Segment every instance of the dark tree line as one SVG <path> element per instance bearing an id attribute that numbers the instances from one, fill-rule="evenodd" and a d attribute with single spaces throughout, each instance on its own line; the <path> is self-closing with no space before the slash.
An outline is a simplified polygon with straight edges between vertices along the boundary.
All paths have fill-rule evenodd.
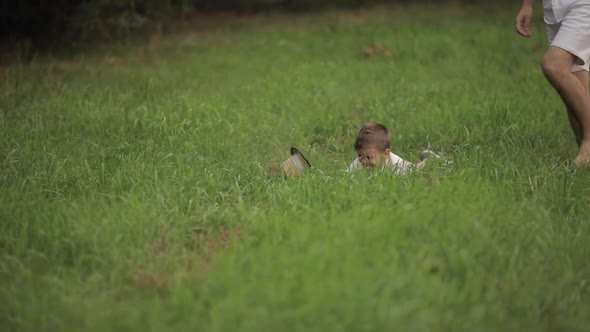
<path id="1" fill-rule="evenodd" d="M 150 23 L 171 21 L 193 11 L 221 10 L 244 11 L 279 10 L 298 11 L 316 10 L 334 6 L 358 7 L 381 3 L 413 3 L 417 2 L 444 3 L 449 2 L 471 4 L 478 1 L 468 0 L 327 0 L 51 0 L 22 0 L 10 1 L 2 0 L 0 6 L 0 41 L 24 41 L 34 47 L 43 47 L 55 43 L 66 42 L 95 37 L 112 37 L 113 31 L 126 32 L 136 30 Z M 480 3 L 499 3 L 503 0 L 479 0 Z"/>

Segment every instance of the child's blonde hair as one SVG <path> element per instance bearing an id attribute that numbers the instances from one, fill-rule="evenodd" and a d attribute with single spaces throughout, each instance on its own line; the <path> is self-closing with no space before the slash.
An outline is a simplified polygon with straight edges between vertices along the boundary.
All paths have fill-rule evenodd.
<path id="1" fill-rule="evenodd" d="M 386 149 L 390 149 L 391 143 L 391 138 L 389 133 L 387 129 L 384 125 L 378 123 L 371 122 L 363 124 L 358 133 L 354 146 L 356 151 L 370 147 L 374 147 L 380 151 L 385 151 Z"/>

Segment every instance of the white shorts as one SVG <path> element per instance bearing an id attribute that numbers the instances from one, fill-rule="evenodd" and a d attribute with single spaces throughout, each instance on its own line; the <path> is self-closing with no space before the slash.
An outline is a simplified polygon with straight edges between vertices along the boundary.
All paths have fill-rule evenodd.
<path id="1" fill-rule="evenodd" d="M 572 67 L 572 72 L 576 72 L 582 70 L 589 71 L 590 63 L 590 0 L 579 0 L 570 7 L 563 21 L 553 24 L 546 24 L 548 37 L 550 45 L 563 49 L 577 57 Z"/>

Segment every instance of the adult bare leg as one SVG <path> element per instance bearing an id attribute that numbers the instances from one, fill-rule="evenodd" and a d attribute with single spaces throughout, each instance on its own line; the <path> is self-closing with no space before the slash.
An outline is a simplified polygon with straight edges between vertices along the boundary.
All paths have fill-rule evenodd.
<path id="1" fill-rule="evenodd" d="M 568 117 L 569 121 L 578 145 L 580 148 L 583 139 L 582 134 L 582 130 L 578 119 L 577 118 L 573 109 L 567 106 Z M 590 91 L 590 76 L 587 71 L 581 70 L 583 71 L 578 71 L 573 73 L 583 85 L 586 91 Z"/>
<path id="2" fill-rule="evenodd" d="M 571 66 L 575 59 L 574 55 L 560 48 L 551 46 L 544 55 L 542 65 L 543 71 L 546 77 L 560 96 L 577 121 L 580 132 L 581 143 L 575 161 L 577 165 L 586 164 L 590 164 L 590 97 L 587 86 L 583 84 L 576 74 L 571 72 Z M 572 125 L 572 129 L 576 130 Z"/>

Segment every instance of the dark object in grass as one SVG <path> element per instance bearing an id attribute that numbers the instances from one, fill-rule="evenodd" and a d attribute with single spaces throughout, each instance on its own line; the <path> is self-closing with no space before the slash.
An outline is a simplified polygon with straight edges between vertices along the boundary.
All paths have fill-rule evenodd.
<path id="1" fill-rule="evenodd" d="M 309 162 L 297 148 L 293 147 L 291 149 L 291 155 L 281 166 L 286 177 L 292 177 L 299 176 L 309 168 L 312 166 Z"/>

